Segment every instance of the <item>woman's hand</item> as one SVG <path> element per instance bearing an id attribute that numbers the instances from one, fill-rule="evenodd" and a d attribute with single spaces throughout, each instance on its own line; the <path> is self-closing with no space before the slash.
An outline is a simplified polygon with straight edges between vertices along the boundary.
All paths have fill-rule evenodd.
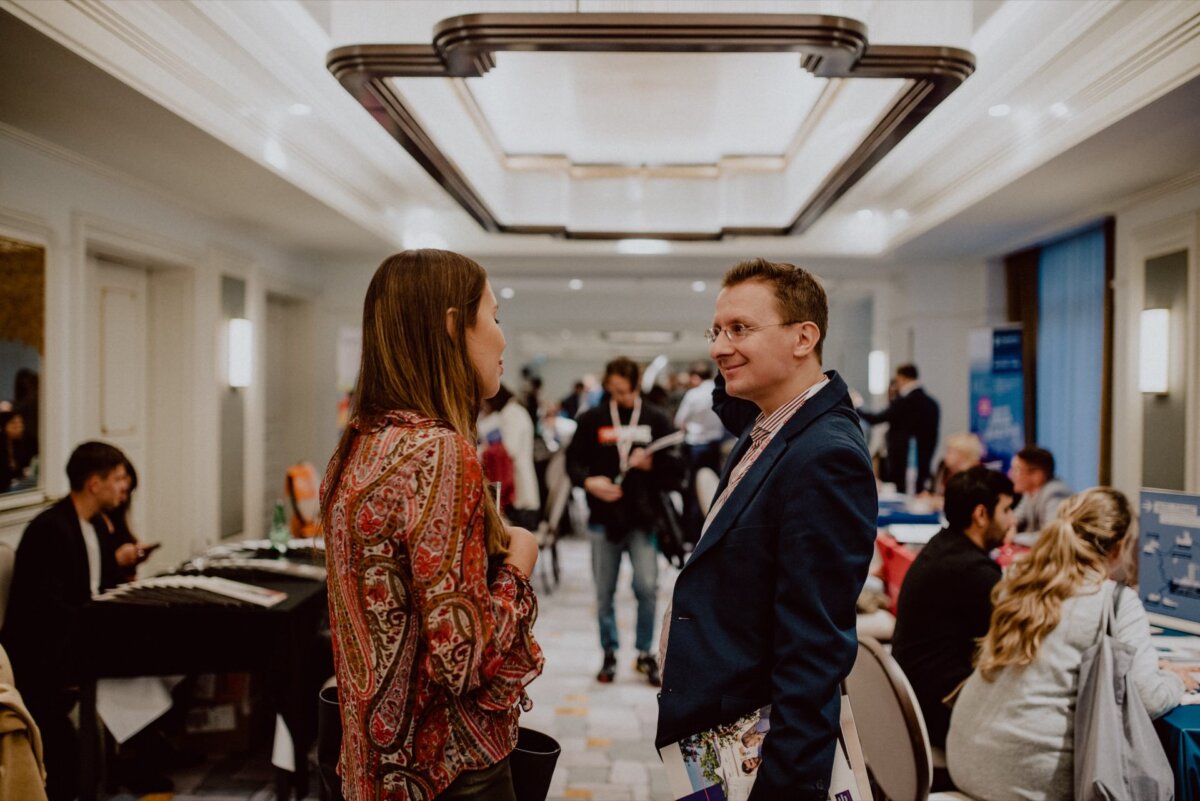
<path id="1" fill-rule="evenodd" d="M 1196 665 L 1178 663 L 1159 659 L 1159 669 L 1174 673 L 1179 676 L 1183 682 L 1185 687 L 1185 691 L 1190 692 L 1196 691 L 1200 684 L 1193 675 L 1200 671 L 1200 666 Z"/>
<path id="2" fill-rule="evenodd" d="M 505 559 L 505 563 L 513 566 L 527 578 L 531 577 L 539 554 L 538 543 L 533 534 L 524 528 L 510 526 L 506 529 L 510 537 L 509 551 Z"/>
<path id="3" fill-rule="evenodd" d="M 602 501 L 613 502 L 620 500 L 623 495 L 623 490 L 606 476 L 591 476 L 584 480 L 584 487 L 587 492 Z"/>

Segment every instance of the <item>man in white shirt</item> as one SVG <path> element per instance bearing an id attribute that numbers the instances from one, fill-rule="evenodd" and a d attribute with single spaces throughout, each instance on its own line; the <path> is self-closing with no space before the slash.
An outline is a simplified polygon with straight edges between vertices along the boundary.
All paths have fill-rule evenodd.
<path id="1" fill-rule="evenodd" d="M 686 453 L 688 457 L 688 491 L 685 496 L 684 528 L 687 539 L 694 545 L 698 540 L 703 520 L 696 492 L 696 474 L 702 468 L 708 468 L 719 475 L 721 468 L 721 444 L 727 434 L 724 425 L 713 409 L 713 370 L 710 362 L 702 361 L 694 364 L 690 372 L 690 379 L 693 385 L 684 395 L 674 418 L 675 426 L 685 432 Z"/>
<path id="2" fill-rule="evenodd" d="M 119 449 L 102 442 L 86 442 L 77 447 L 66 463 L 71 493 L 29 523 L 17 549 L 8 607 L 0 638 L 11 658 L 16 684 L 42 733 L 49 801 L 73 799 L 78 792 L 79 748 L 77 737 L 68 716 L 75 702 L 79 654 L 74 650 L 80 640 L 81 609 L 99 589 L 103 559 L 108 559 L 91 521 L 101 512 L 114 510 L 125 498 L 130 488 L 125 456 Z"/>

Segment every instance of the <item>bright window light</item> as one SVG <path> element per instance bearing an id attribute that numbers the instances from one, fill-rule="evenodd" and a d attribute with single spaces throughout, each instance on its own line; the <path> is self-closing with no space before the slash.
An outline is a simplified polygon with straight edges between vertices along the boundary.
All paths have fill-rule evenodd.
<path id="1" fill-rule="evenodd" d="M 886 351 L 880 350 L 870 351 L 868 358 L 868 376 L 869 392 L 873 395 L 881 395 L 886 392 L 888 383 L 888 355 Z"/>
<path id="2" fill-rule="evenodd" d="M 1141 312 L 1139 375 L 1139 388 L 1142 393 L 1164 394 L 1168 393 L 1170 312 L 1167 308 L 1146 309 Z"/>
<path id="3" fill-rule="evenodd" d="M 648 255 L 663 254 L 671 251 L 671 245 L 669 241 L 660 239 L 642 239 L 632 238 L 618 240 L 616 246 L 617 253 L 625 254 Z"/>
<path id="4" fill-rule="evenodd" d="M 253 327 L 250 320 L 242 318 L 233 318 L 228 321 L 228 383 L 230 387 L 244 388 L 250 385 L 253 369 Z"/>

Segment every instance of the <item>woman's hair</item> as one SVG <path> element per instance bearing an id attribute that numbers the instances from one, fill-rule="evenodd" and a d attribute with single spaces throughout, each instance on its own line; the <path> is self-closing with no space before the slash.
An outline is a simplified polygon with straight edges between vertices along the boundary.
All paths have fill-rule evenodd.
<path id="1" fill-rule="evenodd" d="M 1074 595 L 1085 581 L 1106 576 L 1111 558 L 1123 545 L 1133 522 L 1133 511 L 1124 494 L 1110 487 L 1095 487 L 1070 497 L 1059 506 L 1056 519 L 1047 525 L 1026 558 L 1014 563 L 1008 575 L 997 584 L 992 593 L 994 608 L 988 633 L 981 641 L 978 667 L 985 680 L 993 680 L 999 670 L 1007 666 L 1023 666 L 1033 663 L 1043 639 L 1060 623 L 1063 602 Z"/>
<path id="2" fill-rule="evenodd" d="M 479 264 L 464 256 L 447 251 L 428 249 L 403 251 L 384 260 L 372 278 L 364 301 L 361 361 L 357 385 L 353 395 L 352 419 L 368 422 L 394 410 L 408 410 L 445 423 L 472 443 L 476 438 L 475 423 L 482 399 L 481 386 L 467 348 L 467 330 L 475 324 L 479 306 L 487 286 L 487 274 Z M 507 552 L 508 535 L 490 494 L 484 492 L 485 526 L 488 554 L 497 555 Z M 333 458 L 332 472 L 322 504 L 327 516 L 356 433 L 355 425 L 347 425 Z M 453 331 L 447 332 L 447 311 L 457 309 L 452 319 Z M 330 520 L 325 520 L 326 530 L 330 530 Z"/>

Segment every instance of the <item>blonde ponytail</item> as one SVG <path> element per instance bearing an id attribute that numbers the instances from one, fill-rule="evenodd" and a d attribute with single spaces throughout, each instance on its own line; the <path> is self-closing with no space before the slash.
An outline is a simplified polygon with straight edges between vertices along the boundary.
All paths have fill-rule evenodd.
<path id="1" fill-rule="evenodd" d="M 1056 519 L 1044 529 L 1027 557 L 1014 563 L 1009 573 L 993 590 L 994 609 L 988 634 L 981 640 L 978 667 L 985 680 L 993 680 L 1000 669 L 1010 665 L 1023 666 L 1033 662 L 1044 639 L 1060 623 L 1063 602 L 1074 595 L 1085 581 L 1101 579 L 1106 575 L 1109 556 L 1120 546 L 1130 528 L 1132 512 L 1125 496 L 1113 488 L 1096 487 L 1073 496 L 1060 505 Z"/>

